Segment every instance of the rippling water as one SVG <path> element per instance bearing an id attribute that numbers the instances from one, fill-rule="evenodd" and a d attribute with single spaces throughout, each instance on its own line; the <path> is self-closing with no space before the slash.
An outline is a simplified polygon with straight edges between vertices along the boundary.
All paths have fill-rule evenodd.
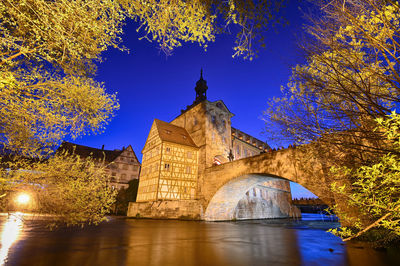
<path id="1" fill-rule="evenodd" d="M 45 222 L 39 218 L 22 220 L 4 215 L 0 217 L 1 240 L 0 262 L 9 265 L 161 265 L 227 265 L 231 266 L 242 265 L 400 265 L 400 255 L 395 252 L 377 251 L 356 243 L 345 244 L 338 238 L 324 231 L 329 228 L 338 226 L 338 223 L 331 221 L 321 221 L 321 215 L 305 215 L 303 220 L 297 221 L 281 219 L 215 223 L 207 222 L 156 220 L 140 220 L 114 217 L 96 227 L 90 226 L 83 229 L 77 228 L 61 228 L 51 232 L 45 228 Z"/>

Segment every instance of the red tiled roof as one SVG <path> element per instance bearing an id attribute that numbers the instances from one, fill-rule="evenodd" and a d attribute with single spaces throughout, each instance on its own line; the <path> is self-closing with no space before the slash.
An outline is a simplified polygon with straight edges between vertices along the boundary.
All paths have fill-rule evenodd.
<path id="1" fill-rule="evenodd" d="M 176 126 L 158 119 L 154 119 L 161 140 L 179 144 L 188 146 L 197 147 L 187 131 L 184 128 Z"/>

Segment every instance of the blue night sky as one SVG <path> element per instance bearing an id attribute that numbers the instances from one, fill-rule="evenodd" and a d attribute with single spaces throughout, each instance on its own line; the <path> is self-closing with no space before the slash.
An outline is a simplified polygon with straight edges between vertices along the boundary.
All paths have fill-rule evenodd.
<path id="1" fill-rule="evenodd" d="M 266 137 L 263 133 L 264 123 L 261 119 L 262 114 L 266 107 L 269 98 L 280 95 L 280 86 L 286 84 L 291 72 L 291 67 L 304 61 L 296 42 L 302 34 L 302 24 L 304 23 L 299 6 L 305 7 L 300 0 L 288 0 L 288 4 L 281 14 L 289 21 L 289 26 L 278 26 L 266 33 L 266 48 L 260 50 L 259 57 L 252 61 L 246 61 L 240 58 L 232 59 L 234 40 L 234 36 L 217 36 L 216 42 L 210 43 L 207 51 L 195 44 L 185 44 L 174 51 L 172 56 L 166 57 L 158 48 L 156 43 L 150 43 L 145 40 L 139 41 L 140 33 L 136 32 L 137 24 L 128 20 L 124 28 L 123 45 L 130 50 L 129 54 L 112 48 L 103 54 L 104 62 L 98 64 L 97 80 L 105 83 L 108 92 L 118 92 L 120 107 L 115 117 L 102 134 L 87 136 L 74 140 L 75 143 L 100 148 L 104 144 L 106 149 L 119 149 L 130 144 L 141 161 L 141 151 L 143 147 L 152 123 L 155 118 L 169 122 L 180 114 L 180 110 L 191 104 L 195 97 L 194 85 L 199 78 L 200 69 L 203 68 L 204 77 L 208 85 L 207 98 L 211 101 L 222 100 L 235 115 L 232 119 L 233 126 L 253 136 L 265 141 Z M 310 196 L 298 185 L 293 187 L 293 197 Z"/>

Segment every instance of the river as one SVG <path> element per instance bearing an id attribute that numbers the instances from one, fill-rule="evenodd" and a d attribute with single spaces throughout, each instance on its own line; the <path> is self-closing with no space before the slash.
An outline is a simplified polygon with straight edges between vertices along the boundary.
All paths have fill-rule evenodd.
<path id="1" fill-rule="evenodd" d="M 5 214 L 0 216 L 1 243 L 0 254 L 0 265 L 108 265 L 160 265 L 164 266 L 217 265 L 324 265 L 400 265 L 400 253 L 392 251 L 380 251 L 369 248 L 361 243 L 344 243 L 338 238 L 325 231 L 329 228 L 338 226 L 338 222 L 321 220 L 321 215 L 305 214 L 303 220 L 278 219 L 229 222 L 209 222 L 130 219 L 122 217 L 112 217 L 98 226 L 88 226 L 84 228 L 61 228 L 51 231 L 46 228 L 43 218 L 26 218 L 22 220 Z"/>

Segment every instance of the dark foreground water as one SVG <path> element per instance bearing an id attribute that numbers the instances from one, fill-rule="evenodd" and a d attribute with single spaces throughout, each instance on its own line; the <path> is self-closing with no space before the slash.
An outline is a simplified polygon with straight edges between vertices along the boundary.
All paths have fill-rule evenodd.
<path id="1" fill-rule="evenodd" d="M 302 221 L 284 220 L 266 220 L 211 223 L 207 222 L 154 220 L 139 220 L 114 217 L 96 227 L 92 226 L 84 228 L 61 228 L 51 232 L 44 227 L 45 222 L 38 218 L 23 221 L 3 214 L 0 218 L 1 241 L 0 256 L 0 264 L 13 265 L 160 265 L 202 265 L 309 265 L 400 265 L 400 256 L 397 252 L 377 251 L 357 243 L 345 244 L 338 238 L 326 232 L 328 228 L 338 226 L 334 221 L 316 221 L 321 215 L 306 215 Z"/>

